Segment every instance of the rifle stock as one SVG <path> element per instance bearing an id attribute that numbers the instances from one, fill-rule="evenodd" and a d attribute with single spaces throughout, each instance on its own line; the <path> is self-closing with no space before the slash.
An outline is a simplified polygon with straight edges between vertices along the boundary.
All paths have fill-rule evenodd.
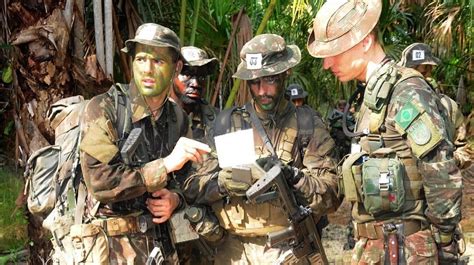
<path id="1" fill-rule="evenodd" d="M 281 231 L 273 232 L 267 234 L 267 244 L 271 247 L 283 243 L 288 243 L 293 249 L 293 253 L 298 259 L 306 257 L 311 254 L 319 252 L 324 264 L 328 264 L 327 258 L 325 254 L 317 228 L 310 208 L 298 205 L 297 201 L 286 180 L 281 168 L 281 163 L 277 163 L 261 178 L 247 190 L 246 195 L 249 201 L 253 203 L 261 202 L 274 196 L 267 195 L 275 191 L 267 191 L 271 188 L 275 186 L 278 194 L 283 204 L 284 209 L 287 214 L 290 225 L 287 229 Z"/>

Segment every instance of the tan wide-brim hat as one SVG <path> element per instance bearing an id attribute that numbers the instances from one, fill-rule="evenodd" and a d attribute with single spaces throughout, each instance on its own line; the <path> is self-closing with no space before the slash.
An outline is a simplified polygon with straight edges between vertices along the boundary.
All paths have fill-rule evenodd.
<path id="1" fill-rule="evenodd" d="M 382 0 L 328 0 L 321 8 L 318 12 L 313 22 L 313 27 L 307 42 L 307 48 L 312 57 L 323 58 L 340 54 L 348 50 L 364 39 L 375 27 L 379 19 L 382 9 Z"/>

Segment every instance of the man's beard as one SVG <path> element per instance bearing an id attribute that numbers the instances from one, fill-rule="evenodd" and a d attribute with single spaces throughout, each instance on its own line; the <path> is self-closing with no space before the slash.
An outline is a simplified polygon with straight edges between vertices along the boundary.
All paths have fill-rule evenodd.
<path id="1" fill-rule="evenodd" d="M 190 97 L 185 94 L 181 94 L 179 97 L 181 102 L 186 105 L 193 105 L 198 104 L 202 101 L 201 100 L 200 98 L 194 98 Z"/>

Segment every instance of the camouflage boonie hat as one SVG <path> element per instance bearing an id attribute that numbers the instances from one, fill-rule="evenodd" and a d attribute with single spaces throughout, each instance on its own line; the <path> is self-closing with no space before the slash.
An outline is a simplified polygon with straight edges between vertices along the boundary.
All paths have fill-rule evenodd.
<path id="1" fill-rule="evenodd" d="M 402 53 L 400 62 L 398 63 L 402 66 L 412 68 L 422 64 L 431 65 L 437 66 L 441 61 L 441 60 L 433 55 L 430 46 L 424 43 L 413 43 L 404 49 Z"/>
<path id="2" fill-rule="evenodd" d="M 298 84 L 290 84 L 287 88 L 286 92 L 289 99 L 293 100 L 294 99 L 306 98 L 308 95 L 308 93 Z"/>
<path id="3" fill-rule="evenodd" d="M 184 59 L 180 51 L 180 41 L 178 37 L 175 32 L 168 28 L 154 23 L 145 23 L 138 27 L 135 34 L 135 37 L 126 41 L 125 46 L 121 51 L 128 53 L 133 49 L 135 43 L 140 43 L 146 45 L 161 47 L 169 47 L 173 49 L 177 52 L 181 59 Z"/>
<path id="4" fill-rule="evenodd" d="M 201 67 L 205 68 L 206 72 L 211 73 L 213 72 L 215 68 L 218 64 L 218 62 L 217 58 L 213 57 L 214 58 L 209 58 L 208 54 L 203 50 L 199 48 L 192 46 L 186 46 L 181 48 L 181 52 L 183 56 L 187 62 L 185 63 L 184 68 L 189 67 Z"/>
<path id="5" fill-rule="evenodd" d="M 325 2 L 317 14 L 314 20 L 310 35 L 307 42 L 307 48 L 309 52 L 313 57 L 322 58 L 333 56 L 344 52 L 353 47 L 361 41 L 373 30 L 379 19 L 382 9 L 382 4 L 381 0 L 334 0 Z"/>
<path id="6" fill-rule="evenodd" d="M 254 37 L 244 45 L 240 53 L 241 61 L 236 72 L 234 73 L 233 77 L 244 80 L 250 80 L 265 76 L 275 75 L 283 72 L 297 65 L 301 59 L 301 53 L 299 48 L 295 45 L 286 45 L 285 41 L 281 36 L 273 34 L 262 34 Z"/>

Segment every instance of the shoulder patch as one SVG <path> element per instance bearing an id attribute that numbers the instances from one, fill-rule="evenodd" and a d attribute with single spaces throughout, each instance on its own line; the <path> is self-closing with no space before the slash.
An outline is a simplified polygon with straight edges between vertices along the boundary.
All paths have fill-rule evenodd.
<path id="1" fill-rule="evenodd" d="M 442 135 L 427 113 L 425 112 L 410 125 L 406 130 L 408 138 L 411 143 L 411 148 L 413 153 L 416 157 L 421 158 L 438 145 L 443 139 Z"/>
<path id="2" fill-rule="evenodd" d="M 408 130 L 407 129 L 414 120 L 420 115 L 420 111 L 418 109 L 413 103 L 409 102 L 407 102 L 400 110 L 396 115 L 395 117 L 395 121 L 398 126 L 404 131 Z"/>

